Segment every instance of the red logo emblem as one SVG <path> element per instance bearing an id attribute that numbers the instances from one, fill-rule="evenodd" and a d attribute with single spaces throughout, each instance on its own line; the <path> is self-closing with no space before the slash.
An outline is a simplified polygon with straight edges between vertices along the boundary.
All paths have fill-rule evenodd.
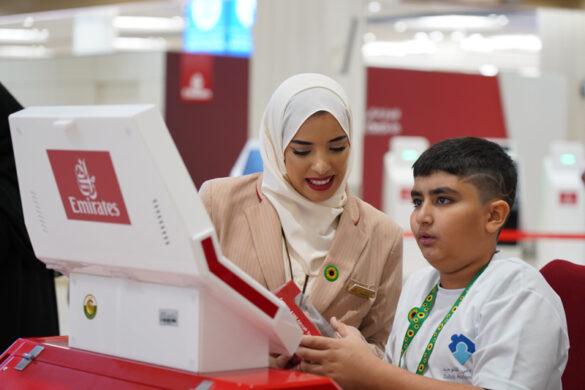
<path id="1" fill-rule="evenodd" d="M 206 54 L 191 54 L 183 53 L 181 56 L 181 79 L 180 96 L 183 102 L 209 102 L 213 100 L 213 56 Z"/>
<path id="2" fill-rule="evenodd" d="M 577 193 L 573 192 L 561 192 L 559 196 L 559 201 L 561 205 L 576 205 L 577 203 Z"/>
<path id="3" fill-rule="evenodd" d="M 65 210 L 68 219 L 125 224 L 130 224 L 130 220 L 125 206 L 109 152 L 105 151 L 85 151 L 47 150 L 49 159 Z"/>

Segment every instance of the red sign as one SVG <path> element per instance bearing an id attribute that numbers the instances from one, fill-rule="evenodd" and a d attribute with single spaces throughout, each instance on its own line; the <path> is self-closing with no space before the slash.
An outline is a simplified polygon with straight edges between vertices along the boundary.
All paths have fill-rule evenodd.
<path id="1" fill-rule="evenodd" d="M 181 55 L 180 66 L 181 77 L 180 80 L 180 97 L 183 102 L 209 102 L 213 100 L 213 56 L 206 54 L 190 54 L 184 53 Z"/>
<path id="2" fill-rule="evenodd" d="M 561 192 L 559 195 L 559 203 L 562 205 L 576 205 L 577 203 L 577 193 L 575 192 Z"/>
<path id="3" fill-rule="evenodd" d="M 406 201 L 410 201 L 411 199 L 411 193 L 412 189 L 410 188 L 402 188 L 401 191 L 401 200 Z"/>
<path id="4" fill-rule="evenodd" d="M 366 117 L 363 156 L 363 180 L 362 195 L 363 199 L 377 208 L 381 208 L 382 200 L 383 156 L 389 149 L 389 141 L 394 135 L 407 136 L 423 136 L 432 144 L 447 138 L 463 136 L 470 136 L 494 138 L 507 138 L 505 121 L 500 94 L 498 78 L 472 74 L 369 67 L 367 71 L 366 100 Z"/>
<path id="5" fill-rule="evenodd" d="M 299 306 L 295 302 L 295 297 L 301 293 L 301 291 L 298 286 L 291 280 L 273 292 L 273 293 L 287 304 L 291 313 L 299 326 L 305 335 L 311 335 L 320 336 L 321 334 L 317 328 L 303 312 Z"/>
<path id="6" fill-rule="evenodd" d="M 109 152 L 105 151 L 82 151 L 60 150 L 47 150 L 49 159 L 66 214 L 68 219 L 123 224 L 131 224 L 125 205 Z"/>

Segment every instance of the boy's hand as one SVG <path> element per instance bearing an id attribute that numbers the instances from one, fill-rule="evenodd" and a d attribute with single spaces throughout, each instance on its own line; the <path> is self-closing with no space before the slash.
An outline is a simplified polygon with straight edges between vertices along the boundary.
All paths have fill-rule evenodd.
<path id="1" fill-rule="evenodd" d="M 362 333 L 355 327 L 347 325 L 337 320 L 336 317 L 332 317 L 330 321 L 330 323 L 335 331 L 336 331 L 336 337 L 339 338 L 343 337 L 340 333 L 340 329 L 343 328 L 342 332 L 345 334 L 352 333 L 356 336 L 361 339 L 364 344 L 366 345 L 368 344 L 367 340 L 363 337 Z"/>
<path id="2" fill-rule="evenodd" d="M 301 364 L 301 370 L 306 372 L 330 377 L 345 389 L 362 388 L 367 378 L 360 377 L 364 372 L 368 372 L 367 368 L 379 360 L 370 351 L 365 341 L 358 330 L 342 323 L 332 317 L 331 324 L 339 335 L 337 339 L 315 336 L 303 336 L 297 353 L 303 360 Z"/>
<path id="3" fill-rule="evenodd" d="M 269 357 L 269 367 L 273 368 L 286 369 L 290 369 L 298 371 L 300 370 L 300 364 L 299 364 L 301 360 L 296 354 L 292 356 L 288 356 L 283 354 L 271 354 Z"/>

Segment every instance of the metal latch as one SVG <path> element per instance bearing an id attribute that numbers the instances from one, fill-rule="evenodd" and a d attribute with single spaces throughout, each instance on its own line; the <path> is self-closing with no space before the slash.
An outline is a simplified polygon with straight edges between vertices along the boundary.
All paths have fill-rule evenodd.
<path id="1" fill-rule="evenodd" d="M 44 347 L 40 346 L 35 346 L 29 353 L 25 353 L 23 354 L 23 358 L 15 367 L 15 369 L 21 371 L 25 369 L 44 349 Z"/>
<path id="2" fill-rule="evenodd" d="M 211 389 L 214 384 L 214 382 L 209 380 L 204 380 L 193 390 L 207 390 Z"/>

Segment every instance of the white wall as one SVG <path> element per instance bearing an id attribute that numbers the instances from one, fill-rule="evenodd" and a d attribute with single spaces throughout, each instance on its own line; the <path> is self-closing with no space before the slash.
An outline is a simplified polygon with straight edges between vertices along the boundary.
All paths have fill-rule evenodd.
<path id="1" fill-rule="evenodd" d="M 568 119 L 567 124 L 567 138 L 585 144 L 585 97 L 579 93 L 581 84 L 585 82 L 585 11 L 547 8 L 538 9 L 538 27 L 543 46 L 541 53 L 541 71 L 545 74 L 551 73 L 563 75 L 567 81 L 566 98 Z"/>
<path id="2" fill-rule="evenodd" d="M 153 104 L 164 114 L 165 76 L 166 53 L 161 52 L 121 53 L 103 55 L 72 57 L 60 57 L 30 60 L 24 59 L 0 59 L 0 80 L 19 101 L 23 106 L 42 105 L 128 104 Z"/>
<path id="3" fill-rule="evenodd" d="M 566 85 L 565 78 L 559 75 L 552 75 L 537 77 L 528 77 L 513 73 L 502 73 L 499 77 L 499 83 L 506 126 L 519 162 L 520 229 L 537 232 L 540 228 L 539 219 L 543 159 L 549 154 L 549 145 L 552 140 L 562 140 L 566 138 L 567 118 Z"/>

